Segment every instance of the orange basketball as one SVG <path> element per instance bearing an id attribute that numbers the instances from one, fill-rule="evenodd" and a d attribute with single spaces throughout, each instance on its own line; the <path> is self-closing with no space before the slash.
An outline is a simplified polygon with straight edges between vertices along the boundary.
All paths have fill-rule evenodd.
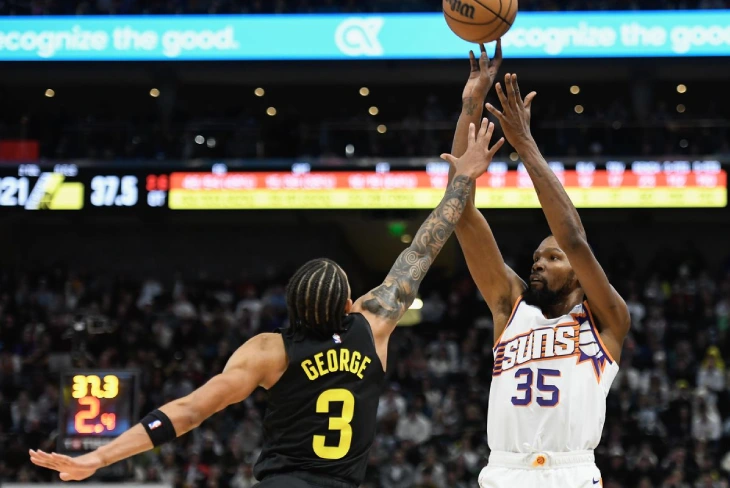
<path id="1" fill-rule="evenodd" d="M 456 35 L 469 42 L 478 43 L 485 43 L 493 41 L 504 35 L 512 26 L 518 10 L 518 0 L 442 0 L 442 7 L 447 24 Z"/>

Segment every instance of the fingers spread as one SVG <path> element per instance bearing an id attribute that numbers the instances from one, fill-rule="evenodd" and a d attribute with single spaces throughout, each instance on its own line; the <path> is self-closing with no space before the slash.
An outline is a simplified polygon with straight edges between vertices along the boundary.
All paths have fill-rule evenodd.
<path id="1" fill-rule="evenodd" d="M 526 96 L 524 105 L 526 109 L 529 109 L 534 98 L 536 97 L 537 93 L 533 91 Z"/>
<path id="2" fill-rule="evenodd" d="M 496 45 L 495 54 L 493 58 L 493 62 L 496 63 L 501 63 L 502 59 L 502 48 L 501 39 L 500 37 L 497 41 Z"/>
<path id="3" fill-rule="evenodd" d="M 487 133 L 488 128 L 491 124 L 489 123 L 487 118 L 483 118 L 481 122 L 480 129 L 477 138 L 477 140 L 481 142 L 484 138 Z"/>
<path id="4" fill-rule="evenodd" d="M 494 128 L 495 128 L 494 124 L 490 122 L 488 125 L 487 130 L 485 136 L 487 145 L 490 142 L 494 132 Z"/>
<path id="5" fill-rule="evenodd" d="M 481 52 L 479 61 L 480 69 L 481 70 L 486 73 L 486 68 L 488 67 L 489 63 L 489 58 L 484 45 L 483 43 L 480 43 L 480 50 Z"/>
<path id="6" fill-rule="evenodd" d="M 501 121 L 503 117 L 503 116 L 502 112 L 492 105 L 488 103 L 486 105 L 486 109 L 499 120 Z"/>
<path id="7" fill-rule="evenodd" d="M 440 155 L 441 159 L 442 159 L 454 165 L 457 159 L 457 158 L 450 154 L 445 153 Z"/>
<path id="8" fill-rule="evenodd" d="M 502 137 L 492 146 L 488 152 L 488 156 L 492 157 L 500 150 L 503 145 L 505 141 L 504 137 Z"/>
<path id="9" fill-rule="evenodd" d="M 495 86 L 495 90 L 502 106 L 503 110 L 505 110 L 508 106 L 508 102 L 504 92 L 502 88 L 502 85 L 498 82 Z"/>
<path id="10" fill-rule="evenodd" d="M 469 54 L 470 62 L 470 68 L 472 72 L 477 71 L 479 70 L 479 66 L 474 54 L 474 52 L 470 50 Z"/>
<path id="11" fill-rule="evenodd" d="M 520 94 L 519 86 L 517 80 L 517 75 L 513 73 L 512 78 L 512 83 L 515 94 L 515 101 L 517 104 L 522 103 L 522 98 Z"/>
<path id="12" fill-rule="evenodd" d="M 512 81 L 512 77 L 508 72 L 505 76 L 505 83 L 507 95 L 508 103 L 509 107 L 513 109 L 517 109 L 517 104 L 516 104 L 514 87 Z"/>
<path id="13" fill-rule="evenodd" d="M 469 127 L 468 138 L 468 142 L 470 146 L 476 139 L 476 128 L 474 123 L 470 123 Z"/>

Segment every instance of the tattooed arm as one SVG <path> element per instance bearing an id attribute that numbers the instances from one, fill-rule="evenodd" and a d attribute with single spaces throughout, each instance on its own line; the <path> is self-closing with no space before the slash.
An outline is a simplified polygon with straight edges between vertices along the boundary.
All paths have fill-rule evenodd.
<path id="1" fill-rule="evenodd" d="M 474 180 L 466 175 L 462 174 L 455 177 L 447 189 L 441 202 L 420 227 L 411 245 L 399 255 L 383 283 L 358 300 L 355 306 L 377 317 L 377 322 L 386 321 L 393 327 L 414 301 L 420 284 L 435 259 L 452 233 L 456 224 L 461 217 Z"/>
<path id="2" fill-rule="evenodd" d="M 387 350 L 387 340 L 399 320 L 414 301 L 420 284 L 437 256 L 452 233 L 464 210 L 475 180 L 485 171 L 493 156 L 503 143 L 502 138 L 490 150 L 489 143 L 495 126 L 483 119 L 478 135 L 474 123 L 469 127 L 469 147 L 462 157 L 457 159 L 449 155 L 441 155 L 445 158 L 449 158 L 456 168 L 456 173 L 449 185 L 442 200 L 422 225 L 408 248 L 401 253 L 382 284 L 357 300 L 352 309 L 353 312 L 362 313 L 368 320 L 372 327 L 381 360 L 386 356 L 383 347 Z"/>

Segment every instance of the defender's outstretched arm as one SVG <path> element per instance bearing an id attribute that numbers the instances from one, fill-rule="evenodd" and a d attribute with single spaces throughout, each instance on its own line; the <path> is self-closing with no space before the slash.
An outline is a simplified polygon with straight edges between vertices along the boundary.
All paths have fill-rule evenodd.
<path id="1" fill-rule="evenodd" d="M 65 481 L 87 479 L 99 469 L 148 450 L 162 443 L 180 436 L 199 426 L 203 421 L 229 405 L 245 400 L 258 386 L 269 387 L 276 382 L 286 368 L 287 360 L 281 336 L 277 334 L 261 334 L 249 340 L 233 354 L 222 372 L 188 395 L 164 405 L 110 443 L 92 452 L 75 458 L 58 454 L 31 450 L 29 453 L 33 464 L 58 471 L 61 479 Z"/>
<path id="2" fill-rule="evenodd" d="M 484 119 L 477 135 L 474 123 L 469 126 L 468 148 L 461 158 L 455 158 L 450 155 L 441 155 L 455 166 L 455 176 L 448 186 L 441 202 L 433 211 L 419 229 L 410 246 L 399 255 L 383 283 L 357 300 L 353 306 L 353 311 L 363 313 L 373 328 L 375 335 L 390 335 L 400 319 L 416 298 L 418 288 L 435 259 L 449 238 L 462 215 L 477 177 L 484 173 L 493 156 L 504 142 L 502 138 L 490 150 L 489 143 L 495 126 Z"/>

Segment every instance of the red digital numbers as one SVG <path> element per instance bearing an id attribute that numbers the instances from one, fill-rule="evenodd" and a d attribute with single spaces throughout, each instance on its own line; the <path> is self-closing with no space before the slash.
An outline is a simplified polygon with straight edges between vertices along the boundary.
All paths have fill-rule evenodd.
<path id="1" fill-rule="evenodd" d="M 75 431 L 80 434 L 102 434 L 105 430 L 112 431 L 116 428 L 116 414 L 112 413 L 104 413 L 99 416 L 100 410 L 100 400 L 92 396 L 88 396 L 78 399 L 78 405 L 89 408 L 80 410 L 75 414 L 74 421 Z M 94 422 L 98 418 L 99 422 Z"/>
<path id="2" fill-rule="evenodd" d="M 160 176 L 152 175 L 148 175 L 146 179 L 146 188 L 148 192 L 155 191 L 167 191 L 169 188 L 169 177 L 166 175 L 158 175 Z"/>

